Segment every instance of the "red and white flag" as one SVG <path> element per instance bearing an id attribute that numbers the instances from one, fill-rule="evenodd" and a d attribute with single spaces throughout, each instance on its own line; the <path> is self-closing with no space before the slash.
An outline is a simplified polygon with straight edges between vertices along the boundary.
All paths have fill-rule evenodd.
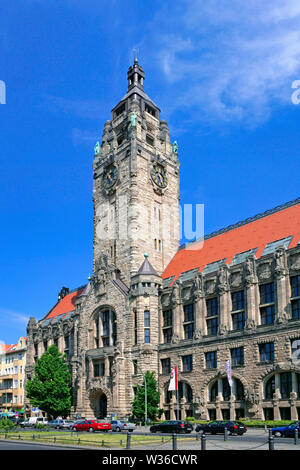
<path id="1" fill-rule="evenodd" d="M 170 377 L 170 381 L 168 391 L 176 391 L 178 388 L 178 381 L 177 370 L 177 366 L 175 366 L 171 371 Z"/>
<path id="2" fill-rule="evenodd" d="M 232 387 L 231 369 L 231 360 L 229 359 L 226 363 L 225 368 L 228 380 L 230 387 Z"/>

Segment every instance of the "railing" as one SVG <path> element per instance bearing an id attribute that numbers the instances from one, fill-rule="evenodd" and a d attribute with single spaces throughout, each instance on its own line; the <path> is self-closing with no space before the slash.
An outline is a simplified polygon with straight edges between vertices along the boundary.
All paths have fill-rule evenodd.
<path id="1" fill-rule="evenodd" d="M 211 449 L 230 450 L 234 449 L 241 450 L 254 450 L 262 448 L 266 450 L 275 450 L 278 440 L 276 444 L 270 428 L 268 436 L 263 436 L 262 442 L 240 448 L 240 438 L 236 439 L 230 436 L 226 428 L 221 439 L 216 439 L 217 436 L 207 436 L 204 432 L 187 434 L 165 433 L 133 432 L 135 433 L 124 432 L 119 435 L 112 433 L 98 432 L 97 435 L 92 434 L 94 440 L 89 433 L 65 431 L 60 431 L 53 433 L 46 431 L 39 431 L 32 433 L 27 431 L 7 432 L 0 432 L 0 439 L 9 439 L 51 444 L 62 445 L 66 445 L 73 447 L 83 446 L 97 448 L 119 448 L 129 450 L 135 448 L 145 448 L 151 450 L 162 450 L 167 449 L 178 450 L 178 445 L 188 441 L 194 450 L 203 451 L 207 450 L 207 445 Z M 290 444 L 299 445 L 299 440 L 298 430 L 296 430 L 293 439 Z M 223 439 L 225 444 L 221 444 Z"/>

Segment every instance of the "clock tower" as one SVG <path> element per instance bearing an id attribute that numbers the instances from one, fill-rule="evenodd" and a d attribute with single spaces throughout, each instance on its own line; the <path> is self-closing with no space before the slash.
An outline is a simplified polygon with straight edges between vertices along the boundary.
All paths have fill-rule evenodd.
<path id="1" fill-rule="evenodd" d="M 160 275 L 177 251 L 179 246 L 179 166 L 176 142 L 171 146 L 167 122 L 160 119 L 160 109 L 144 92 L 145 73 L 136 58 L 127 73 L 128 85 L 127 93 L 112 110 L 111 120 L 106 121 L 103 132 L 101 145 L 98 141 L 94 150 L 93 178 L 94 226 L 94 271 L 98 268 L 104 256 L 106 261 L 125 284 L 129 285 L 131 277 L 137 273 L 143 259 L 143 255 L 147 253 L 156 272 Z"/>

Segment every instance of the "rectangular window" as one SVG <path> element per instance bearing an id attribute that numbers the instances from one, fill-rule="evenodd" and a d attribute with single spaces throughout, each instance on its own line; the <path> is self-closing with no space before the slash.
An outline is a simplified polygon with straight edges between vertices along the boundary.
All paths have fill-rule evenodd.
<path id="1" fill-rule="evenodd" d="M 171 343 L 172 337 L 172 328 L 166 328 L 168 329 L 163 329 L 163 341 L 166 345 L 166 343 Z"/>
<path id="2" fill-rule="evenodd" d="M 231 294 L 232 298 L 232 311 L 235 311 L 244 310 L 245 307 L 244 302 L 244 291 L 237 291 L 239 292 L 234 292 Z"/>
<path id="3" fill-rule="evenodd" d="M 172 310 L 167 310 L 163 311 L 163 327 L 168 327 L 172 326 L 173 322 L 173 318 L 172 312 L 173 314 Z"/>
<path id="4" fill-rule="evenodd" d="M 184 335 L 185 339 L 191 339 L 193 338 L 194 330 L 194 323 L 189 323 L 184 325 Z"/>
<path id="5" fill-rule="evenodd" d="M 231 349 L 231 358 L 232 366 L 237 366 L 244 365 L 244 348 L 242 347 L 237 348 Z"/>
<path id="6" fill-rule="evenodd" d="M 210 335 L 216 335 L 218 332 L 218 316 L 219 314 L 218 299 L 216 296 L 215 298 L 209 299 L 206 300 L 207 316 L 207 334 Z"/>
<path id="7" fill-rule="evenodd" d="M 273 324 L 275 320 L 275 297 L 274 282 L 265 284 L 259 286 L 260 294 L 260 305 L 261 324 L 266 325 Z"/>
<path id="8" fill-rule="evenodd" d="M 170 343 L 173 335 L 173 312 L 170 308 L 170 310 L 166 310 L 162 312 L 163 320 L 163 325 L 162 329 L 163 337 L 163 342 L 166 343 Z"/>
<path id="9" fill-rule="evenodd" d="M 194 330 L 194 305 L 192 304 L 187 304 L 189 305 L 184 305 L 183 310 L 184 308 L 184 324 L 183 322 L 184 330 L 184 335 L 185 339 L 191 339 L 193 338 Z"/>
<path id="10" fill-rule="evenodd" d="M 236 330 L 243 330 L 245 325 L 245 313 L 246 312 L 242 311 L 241 312 L 233 314 L 232 315 L 232 321 L 233 329 Z"/>
<path id="11" fill-rule="evenodd" d="M 206 300 L 207 312 L 207 317 L 211 317 L 218 316 L 218 299 L 216 298 L 211 298 L 213 299 L 208 299 Z"/>
<path id="12" fill-rule="evenodd" d="M 150 327 L 150 312 L 151 311 L 148 310 L 144 311 L 144 327 Z"/>
<path id="13" fill-rule="evenodd" d="M 137 360 L 133 360 L 134 371 L 134 375 L 137 375 L 138 373 L 138 369 Z"/>
<path id="14" fill-rule="evenodd" d="M 166 359 L 161 359 L 161 366 L 162 374 L 166 375 L 170 374 L 171 368 L 170 358 L 164 358 Z"/>
<path id="15" fill-rule="evenodd" d="M 286 399 L 290 398 L 290 394 L 292 390 L 292 374 L 288 372 L 285 372 L 280 374 L 280 391 L 281 397 L 282 399 Z"/>
<path id="16" fill-rule="evenodd" d="M 274 343 L 273 342 L 269 343 L 259 344 L 260 361 L 263 362 L 274 361 Z"/>
<path id="17" fill-rule="evenodd" d="M 138 312 L 134 311 L 134 344 L 136 345 L 138 341 L 137 334 L 138 329 L 137 318 L 137 313 Z"/>
<path id="18" fill-rule="evenodd" d="M 274 283 L 272 282 L 273 283 L 263 284 L 259 286 L 260 292 L 260 304 L 262 305 L 272 303 L 275 301 L 275 294 L 274 287 Z"/>
<path id="19" fill-rule="evenodd" d="M 210 335 L 216 335 L 218 332 L 218 317 L 207 320 L 207 334 Z"/>
<path id="20" fill-rule="evenodd" d="M 94 366 L 94 377 L 100 377 L 105 375 L 105 363 L 103 362 L 99 363 L 95 363 Z"/>
<path id="21" fill-rule="evenodd" d="M 300 299 L 295 299 L 297 300 L 291 300 L 292 315 L 292 319 L 300 319 Z"/>
<path id="22" fill-rule="evenodd" d="M 205 355 L 206 369 L 213 369 L 217 368 L 217 352 L 215 351 L 212 351 L 205 353 Z"/>
<path id="23" fill-rule="evenodd" d="M 194 305 L 192 304 L 188 304 L 190 305 L 184 305 L 184 322 L 193 322 L 194 320 Z"/>
<path id="24" fill-rule="evenodd" d="M 150 330 L 149 328 L 145 328 L 144 333 L 144 342 L 146 343 L 150 343 Z"/>
<path id="25" fill-rule="evenodd" d="M 273 324 L 275 320 L 275 306 L 273 305 L 269 305 L 269 306 L 260 308 L 261 319 L 261 323 L 264 325 L 266 325 Z"/>
<path id="26" fill-rule="evenodd" d="M 193 370 L 193 364 L 192 355 L 185 355 L 187 356 L 182 356 L 182 368 L 183 372 L 188 372 Z"/>
<path id="27" fill-rule="evenodd" d="M 291 284 L 291 297 L 300 297 L 300 275 L 298 275 L 290 278 Z"/>

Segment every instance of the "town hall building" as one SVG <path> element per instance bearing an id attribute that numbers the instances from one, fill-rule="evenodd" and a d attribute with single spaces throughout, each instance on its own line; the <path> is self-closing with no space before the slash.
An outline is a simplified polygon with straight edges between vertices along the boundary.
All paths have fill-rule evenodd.
<path id="1" fill-rule="evenodd" d="M 145 72 L 136 59 L 127 72 L 128 86 L 126 94 L 112 110 L 111 119 L 105 122 L 101 143 L 95 143 L 93 169 L 94 237 L 93 274 L 85 285 L 75 289 L 62 288 L 55 306 L 40 320 L 30 318 L 27 328 L 26 380 L 33 376 L 35 363 L 53 342 L 66 354 L 71 373 L 73 399 L 72 416 L 104 418 L 117 414 L 121 419 L 132 414 L 132 404 L 137 385 L 142 385 L 145 371 L 154 371 L 158 382 L 164 419 L 193 417 L 200 419 L 238 419 L 242 417 L 257 419 L 300 419 L 300 198 L 208 235 L 192 244 L 180 246 L 179 213 L 179 164 L 177 143 L 170 143 L 168 123 L 160 118 L 160 110 L 144 91 Z M 174 393 L 168 391 L 171 368 L 178 366 L 179 411 Z M 232 394 L 226 376 L 225 365 L 230 358 L 232 367 Z M 30 415 L 30 404 L 25 397 L 25 409 Z"/>

